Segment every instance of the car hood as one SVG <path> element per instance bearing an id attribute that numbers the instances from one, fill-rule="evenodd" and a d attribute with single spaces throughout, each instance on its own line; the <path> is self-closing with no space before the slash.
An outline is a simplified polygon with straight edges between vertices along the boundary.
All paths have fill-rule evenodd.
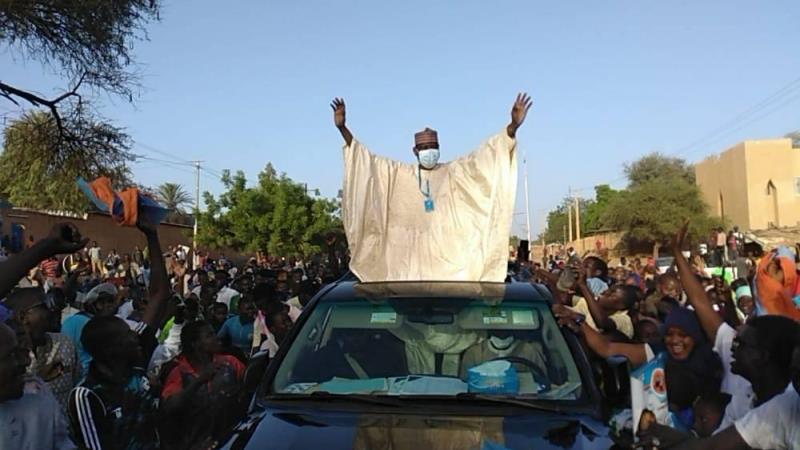
<path id="1" fill-rule="evenodd" d="M 608 436 L 608 430 L 601 422 L 586 416 L 574 416 L 534 411 L 524 415 L 498 416 L 426 415 L 325 411 L 294 408 L 273 408 L 252 414 L 238 426 L 230 440 L 223 448 L 230 449 L 298 449 L 323 448 L 327 450 L 342 449 L 368 449 L 391 448 L 397 450 L 448 449 L 476 449 L 487 450 L 520 449 L 607 449 L 614 445 Z"/>

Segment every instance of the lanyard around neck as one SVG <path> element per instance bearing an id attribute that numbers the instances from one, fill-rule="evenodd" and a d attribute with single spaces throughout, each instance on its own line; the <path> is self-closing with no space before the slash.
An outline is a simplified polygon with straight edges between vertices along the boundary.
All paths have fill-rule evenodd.
<path id="1" fill-rule="evenodd" d="M 426 188 L 423 192 L 421 180 L 421 170 L 418 165 L 417 169 L 418 181 L 418 186 L 420 191 L 426 198 L 430 198 L 430 184 L 428 179 L 426 179 Z"/>

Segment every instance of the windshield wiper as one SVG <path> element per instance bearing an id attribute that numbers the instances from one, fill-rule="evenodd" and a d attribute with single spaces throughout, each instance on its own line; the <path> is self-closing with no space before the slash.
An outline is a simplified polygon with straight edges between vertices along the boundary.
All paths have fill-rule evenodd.
<path id="1" fill-rule="evenodd" d="M 309 394 L 280 394 L 267 396 L 265 400 L 303 400 L 326 401 L 341 401 L 346 402 L 350 401 L 354 402 L 366 403 L 376 405 L 396 407 L 407 406 L 403 402 L 384 396 L 379 397 L 374 395 L 364 394 L 336 394 L 326 391 L 316 391 Z"/>
<path id="2" fill-rule="evenodd" d="M 461 400 L 474 400 L 486 402 L 502 404 L 510 406 L 520 407 L 542 411 L 562 414 L 566 414 L 563 410 L 557 406 L 541 404 L 514 398 L 476 393 L 465 392 L 467 393 L 458 393 L 454 398 Z"/>

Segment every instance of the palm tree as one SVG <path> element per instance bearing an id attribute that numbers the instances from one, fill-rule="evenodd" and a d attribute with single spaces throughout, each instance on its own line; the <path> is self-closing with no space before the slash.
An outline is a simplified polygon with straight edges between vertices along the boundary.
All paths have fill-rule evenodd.
<path id="1" fill-rule="evenodd" d="M 183 188 L 180 184 L 166 182 L 160 185 L 157 190 L 156 194 L 165 207 L 176 212 L 184 213 L 184 206 L 191 203 L 192 198 Z"/>

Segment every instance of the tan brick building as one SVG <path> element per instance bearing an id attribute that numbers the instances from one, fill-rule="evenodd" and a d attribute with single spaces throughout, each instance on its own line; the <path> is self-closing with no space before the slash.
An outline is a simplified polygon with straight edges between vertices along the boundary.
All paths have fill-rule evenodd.
<path id="1" fill-rule="evenodd" d="M 712 156 L 695 165 L 697 183 L 712 214 L 726 218 L 731 225 L 736 225 L 745 230 L 753 230 L 800 225 L 800 148 L 793 148 L 791 139 L 762 140 L 744 141 L 718 155 Z"/>

